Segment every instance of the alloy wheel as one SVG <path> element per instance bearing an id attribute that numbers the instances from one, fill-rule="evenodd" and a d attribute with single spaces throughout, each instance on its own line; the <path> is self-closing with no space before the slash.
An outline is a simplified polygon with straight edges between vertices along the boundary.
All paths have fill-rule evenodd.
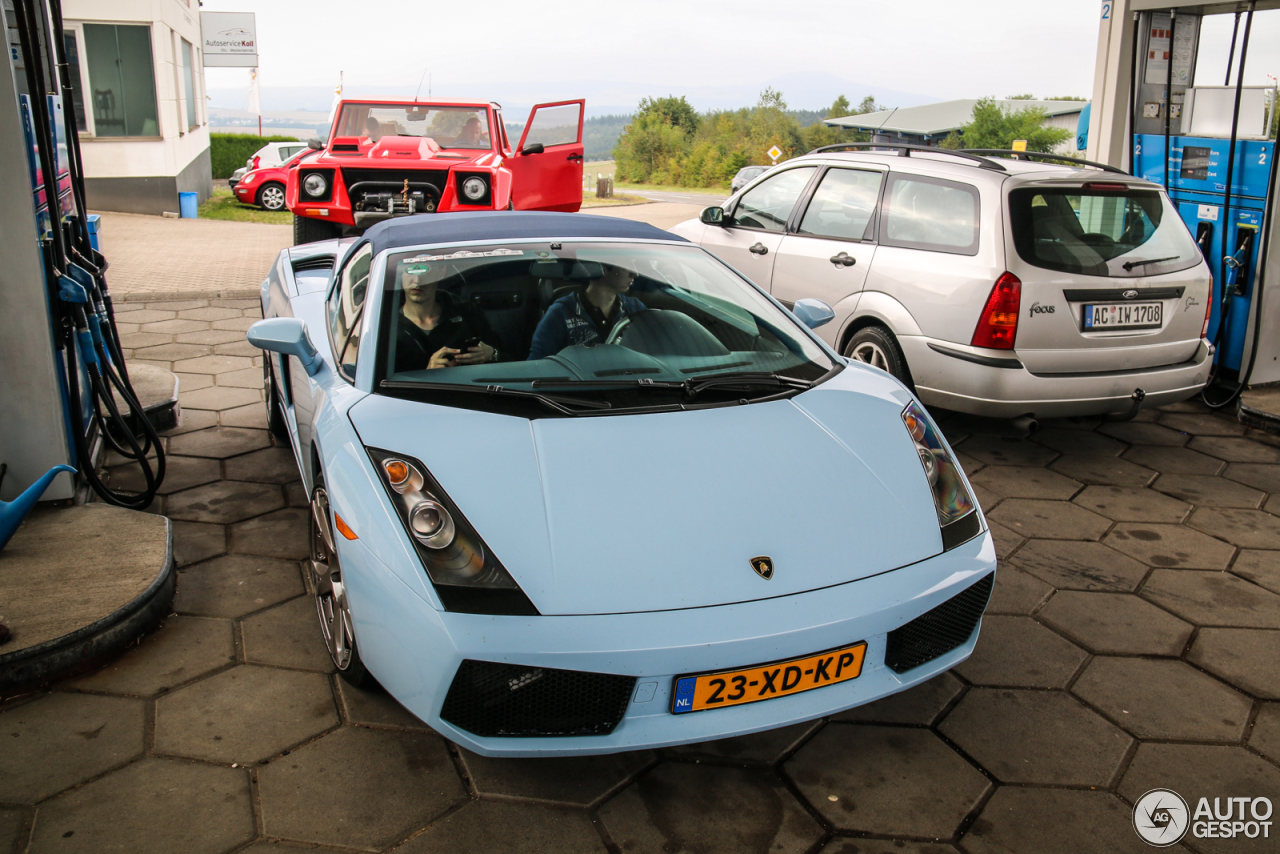
<path id="1" fill-rule="evenodd" d="M 261 195 L 261 206 L 270 211 L 277 211 L 282 210 L 285 206 L 285 191 L 277 186 L 269 186 L 262 190 Z"/>
<path id="2" fill-rule="evenodd" d="M 339 671 L 344 671 L 351 665 L 354 640 L 352 622 L 335 547 L 328 497 L 323 487 L 317 487 L 311 503 L 311 557 L 309 563 L 310 574 L 322 636 L 335 666 Z"/>
<path id="3" fill-rule="evenodd" d="M 888 359 L 884 351 L 875 343 L 871 341 L 863 341 L 856 344 L 850 353 L 851 358 L 870 364 L 887 372 L 891 372 Z"/>

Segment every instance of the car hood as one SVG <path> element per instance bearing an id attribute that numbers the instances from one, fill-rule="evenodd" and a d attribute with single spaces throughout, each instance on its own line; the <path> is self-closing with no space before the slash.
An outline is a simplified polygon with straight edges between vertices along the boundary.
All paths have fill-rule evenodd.
<path id="1" fill-rule="evenodd" d="M 826 383 L 791 399 L 694 411 L 594 417 L 525 419 L 371 395 L 351 409 L 351 420 L 364 443 L 420 459 L 544 615 L 596 614 L 693 608 L 788 595 L 847 582 L 914 563 L 943 550 L 931 492 L 899 413 L 910 397 L 896 382 L 868 368 L 851 367 Z M 752 558 L 770 556 L 775 570 L 768 580 L 753 571 Z"/>

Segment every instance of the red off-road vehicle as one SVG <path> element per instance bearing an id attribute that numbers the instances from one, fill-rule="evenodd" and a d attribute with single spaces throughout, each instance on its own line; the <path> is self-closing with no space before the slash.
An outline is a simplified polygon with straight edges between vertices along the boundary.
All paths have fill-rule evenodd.
<path id="1" fill-rule="evenodd" d="M 360 231 L 386 219 L 418 213 L 487 210 L 547 210 L 576 212 L 580 209 L 583 167 L 582 135 L 584 99 L 535 105 L 517 147 L 512 149 L 503 124 L 500 107 L 497 103 L 352 99 L 340 102 L 327 144 L 312 141 L 313 150 L 288 166 L 286 201 L 294 216 L 294 243 L 306 243 Z"/>

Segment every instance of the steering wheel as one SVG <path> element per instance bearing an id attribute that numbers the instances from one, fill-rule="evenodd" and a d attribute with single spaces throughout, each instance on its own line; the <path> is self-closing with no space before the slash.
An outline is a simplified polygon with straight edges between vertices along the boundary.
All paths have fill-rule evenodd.
<path id="1" fill-rule="evenodd" d="M 630 314 L 618 320 L 608 335 L 604 343 L 607 345 L 614 344 L 618 344 L 620 339 L 630 325 L 633 318 L 644 312 L 638 312 L 635 314 Z"/>

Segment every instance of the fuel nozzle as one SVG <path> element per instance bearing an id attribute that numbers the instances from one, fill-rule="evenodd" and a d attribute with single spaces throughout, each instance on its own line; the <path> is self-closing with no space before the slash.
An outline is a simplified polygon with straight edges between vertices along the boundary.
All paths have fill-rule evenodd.
<path id="1" fill-rule="evenodd" d="M 1256 229 L 1242 227 L 1237 231 L 1236 248 L 1234 253 L 1223 258 L 1227 268 L 1227 284 L 1233 286 L 1231 293 L 1239 297 L 1247 294 L 1247 282 L 1245 274 L 1241 271 L 1247 271 L 1250 262 L 1252 246 Z"/>

